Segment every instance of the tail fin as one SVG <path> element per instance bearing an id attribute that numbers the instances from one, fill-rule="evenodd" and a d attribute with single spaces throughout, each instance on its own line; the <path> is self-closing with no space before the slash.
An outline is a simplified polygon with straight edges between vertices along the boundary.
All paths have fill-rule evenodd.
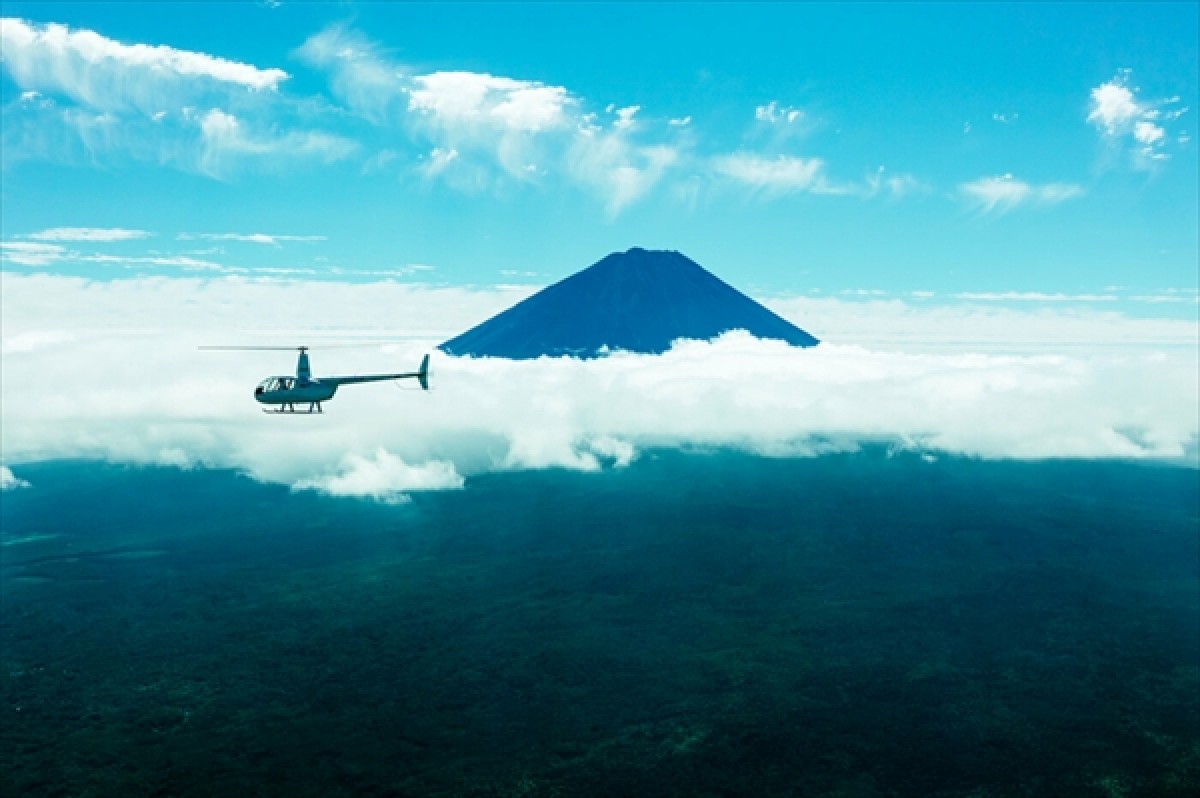
<path id="1" fill-rule="evenodd" d="M 425 354 L 421 362 L 417 377 L 422 389 L 427 391 L 429 390 L 428 379 L 428 371 L 429 355 Z"/>

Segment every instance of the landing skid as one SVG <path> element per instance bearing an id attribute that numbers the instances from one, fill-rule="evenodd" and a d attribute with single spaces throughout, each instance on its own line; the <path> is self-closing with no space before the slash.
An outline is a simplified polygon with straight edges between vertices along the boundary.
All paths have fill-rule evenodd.
<path id="1" fill-rule="evenodd" d="M 294 404 L 289 403 L 281 405 L 278 409 L 263 408 L 261 411 L 267 414 L 297 414 L 301 415 L 314 414 L 322 414 L 323 410 L 320 402 L 315 403 L 310 403 L 307 409 L 297 410 Z"/>

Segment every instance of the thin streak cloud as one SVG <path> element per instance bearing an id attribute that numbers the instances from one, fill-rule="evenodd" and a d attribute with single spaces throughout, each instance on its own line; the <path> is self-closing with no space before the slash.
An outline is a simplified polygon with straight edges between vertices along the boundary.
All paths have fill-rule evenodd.
<path id="1" fill-rule="evenodd" d="M 299 235 L 252 233 L 229 233 L 181 233 L 176 236 L 177 240 L 231 241 L 264 245 L 269 246 L 278 246 L 283 243 L 296 242 L 308 243 L 326 241 L 328 237 L 320 235 Z"/>
<path id="2" fill-rule="evenodd" d="M 29 241 L 1 241 L 0 246 L 0 260 L 24 266 L 36 267 L 49 265 L 68 257 L 69 253 L 65 247 L 57 244 Z"/>
<path id="3" fill-rule="evenodd" d="M 1114 294 L 1074 294 L 1006 291 L 1004 292 L 962 292 L 954 295 L 959 299 L 971 301 L 1002 302 L 1113 302 L 1121 298 Z"/>
<path id="4" fill-rule="evenodd" d="M 148 238 L 154 235 L 148 231 L 117 228 L 101 228 L 59 227 L 52 228 L 29 234 L 28 238 L 41 241 L 108 242 L 128 241 Z"/>

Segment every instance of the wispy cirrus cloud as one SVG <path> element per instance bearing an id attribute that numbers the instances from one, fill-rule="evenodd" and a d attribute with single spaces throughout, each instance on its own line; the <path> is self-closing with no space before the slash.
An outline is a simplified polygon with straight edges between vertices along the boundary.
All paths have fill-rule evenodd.
<path id="1" fill-rule="evenodd" d="M 797 192 L 820 194 L 847 193 L 829 182 L 825 160 L 817 157 L 808 158 L 784 155 L 768 156 L 755 153 L 741 152 L 713 157 L 711 164 L 717 175 L 769 195 Z"/>
<path id="2" fill-rule="evenodd" d="M 1003 213 L 1022 205 L 1055 205 L 1084 195 L 1084 188 L 1077 184 L 1056 182 L 1037 185 L 1015 178 L 1011 173 L 999 176 L 985 177 L 959 185 L 959 193 L 969 204 L 984 213 L 998 212 Z"/>
<path id="3" fill-rule="evenodd" d="M 377 124 L 396 121 L 407 105 L 408 99 L 406 89 L 410 71 L 392 60 L 384 49 L 361 33 L 343 24 L 334 24 L 309 37 L 293 54 L 303 62 L 326 73 L 329 77 L 331 90 L 335 99 L 356 113 Z"/>
<path id="4" fill-rule="evenodd" d="M 346 158 L 358 148 L 357 142 L 339 135 L 313 131 L 291 131 L 281 135 L 263 131 L 254 131 L 244 120 L 214 107 L 199 117 L 198 121 L 202 134 L 202 148 L 198 161 L 199 170 L 214 177 L 225 175 L 246 159 L 265 160 L 277 167 L 300 160 L 316 160 L 328 163 Z"/>
<path id="5" fill-rule="evenodd" d="M 786 155 L 770 155 L 745 151 L 711 157 L 708 162 L 713 175 L 719 180 L 742 186 L 756 195 L 771 198 L 787 194 L 803 194 L 845 196 L 868 198 L 879 196 L 899 198 L 927 191 L 926 185 L 909 174 L 888 174 L 883 167 L 862 180 L 836 180 L 829 176 L 828 165 L 824 158 Z"/>
<path id="6" fill-rule="evenodd" d="M 930 189 L 928 185 L 911 174 L 902 173 L 890 174 L 882 165 L 875 174 L 869 176 L 864 183 L 863 194 L 871 197 L 882 195 L 895 199 L 916 195 L 928 193 Z"/>
<path id="7" fill-rule="evenodd" d="M 74 30 L 59 24 L 38 25 L 16 18 L 0 18 L 0 42 L 5 69 L 23 90 L 65 96 L 86 107 L 111 110 L 134 108 L 153 115 L 180 92 L 195 92 L 205 86 L 254 91 L 273 91 L 290 76 L 281 69 L 260 67 L 199 52 L 181 50 L 162 45 L 124 44 L 89 30 Z"/>
<path id="8" fill-rule="evenodd" d="M 119 164 L 127 160 L 159 163 L 220 177 L 236 166 L 314 159 L 328 161 L 344 157 L 355 148 L 352 141 L 331 133 L 288 128 L 288 119 L 299 118 L 293 102 L 278 91 L 290 75 L 281 69 L 261 67 L 213 55 L 158 45 L 123 43 L 94 32 L 53 24 L 40 25 L 13 18 L 0 19 L 3 70 L 20 91 L 20 98 L 4 108 L 3 158 L 6 165 L 32 159 Z"/>
<path id="9" fill-rule="evenodd" d="M 657 184 L 680 157 L 677 149 L 668 145 L 637 145 L 621 130 L 583 132 L 574 142 L 566 154 L 566 171 L 576 180 L 596 193 L 603 199 L 608 216 L 613 217 L 646 194 Z"/>

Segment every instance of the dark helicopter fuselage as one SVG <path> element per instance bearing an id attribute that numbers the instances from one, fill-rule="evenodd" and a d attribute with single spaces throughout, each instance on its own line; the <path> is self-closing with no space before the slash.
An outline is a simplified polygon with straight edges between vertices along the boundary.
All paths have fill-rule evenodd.
<path id="1" fill-rule="evenodd" d="M 254 397 L 259 403 L 267 405 L 290 405 L 296 403 L 311 403 L 327 401 L 333 397 L 339 384 L 310 379 L 303 381 L 295 377 L 277 376 L 264 379 L 254 390 Z"/>

